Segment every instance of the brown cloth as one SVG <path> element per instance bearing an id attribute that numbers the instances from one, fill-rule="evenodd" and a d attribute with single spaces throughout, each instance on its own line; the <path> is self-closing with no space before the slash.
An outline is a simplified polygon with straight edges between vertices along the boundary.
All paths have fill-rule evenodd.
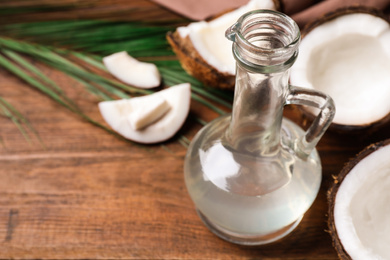
<path id="1" fill-rule="evenodd" d="M 249 0 L 151 0 L 175 12 L 193 20 L 203 20 L 216 14 L 218 14 L 228 10 L 234 9 L 247 3 Z"/>
<path id="2" fill-rule="evenodd" d="M 301 28 L 310 21 L 323 15 L 328 12 L 344 7 L 353 6 L 365 6 L 374 8 L 384 11 L 390 6 L 390 0 L 309 0 L 280 0 L 282 4 L 282 11 L 293 18 Z M 194 20 L 203 20 L 210 16 L 224 12 L 224 11 L 233 9 L 245 4 L 249 0 L 152 0 L 184 16 Z"/>

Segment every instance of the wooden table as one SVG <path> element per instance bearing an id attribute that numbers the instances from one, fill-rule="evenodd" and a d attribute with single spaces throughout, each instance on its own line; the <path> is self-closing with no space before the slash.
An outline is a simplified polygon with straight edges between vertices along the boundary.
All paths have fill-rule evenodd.
<path id="1" fill-rule="evenodd" d="M 202 224 L 187 193 L 183 178 L 183 160 L 187 149 L 173 139 L 161 145 L 138 145 L 121 140 L 84 121 L 4 70 L 0 68 L 0 96 L 4 97 L 25 115 L 37 131 L 42 141 L 30 133 L 31 143 L 27 141 L 10 120 L 0 116 L 0 258 L 79 259 L 158 259 L 338 259 L 331 243 L 331 238 L 327 231 L 327 209 L 326 194 L 330 184 L 346 162 L 368 144 L 389 137 L 389 126 L 374 134 L 364 134 L 353 136 L 328 132 L 318 146 L 323 165 L 323 181 L 319 195 L 297 229 L 284 239 L 269 245 L 256 247 L 247 247 L 231 244 L 216 237 Z M 45 73 L 57 82 L 93 117 L 103 123 L 96 105 L 97 101 L 79 90 L 76 83 L 65 79 L 63 74 L 41 66 Z M 215 113 L 193 101 L 190 115 L 197 114 L 207 121 L 217 117 Z M 190 138 L 201 128 L 190 117 L 180 133 Z M 305 122 L 297 109 L 287 107 L 286 116 L 301 124 Z"/>

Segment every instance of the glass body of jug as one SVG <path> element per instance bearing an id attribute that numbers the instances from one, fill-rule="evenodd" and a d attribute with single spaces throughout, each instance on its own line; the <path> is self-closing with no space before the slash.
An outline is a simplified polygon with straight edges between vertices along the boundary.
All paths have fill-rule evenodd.
<path id="1" fill-rule="evenodd" d="M 253 245 L 270 243 L 290 233 L 297 225 L 316 197 L 321 183 L 321 163 L 315 146 L 333 119 L 335 109 L 332 99 L 324 93 L 292 86 L 288 84 L 289 70 L 297 57 L 300 38 L 299 28 L 292 19 L 281 13 L 268 10 L 256 10 L 244 15 L 226 31 L 227 38 L 233 41 L 233 54 L 236 60 L 236 83 L 232 114 L 218 118 L 201 129 L 190 144 L 184 163 L 185 180 L 188 191 L 202 220 L 211 231 L 224 239 L 238 244 Z M 295 104 L 312 106 L 318 110 L 318 115 L 306 132 L 294 123 L 283 117 L 283 107 L 289 104 Z"/>

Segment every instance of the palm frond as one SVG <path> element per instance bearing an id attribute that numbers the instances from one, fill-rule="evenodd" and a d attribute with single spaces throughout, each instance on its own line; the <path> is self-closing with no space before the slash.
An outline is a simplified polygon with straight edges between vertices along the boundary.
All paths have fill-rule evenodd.
<path id="1" fill-rule="evenodd" d="M 13 63 L 1 54 L 0 56 L 0 66 L 1 66 L 20 78 L 51 98 L 55 101 L 69 110 L 77 114 L 84 119 L 92 124 L 101 128 L 114 135 L 119 136 L 115 132 L 103 125 L 84 114 L 80 109 L 71 102 L 68 102 L 69 98 L 65 98 L 54 91 L 49 87 L 43 83 L 36 79 L 36 77 L 29 75 L 33 72 L 29 70 L 30 74 Z M 12 114 L 7 113 L 7 109 L 3 109 L 4 114 L 16 123 L 18 118 L 12 116 Z M 18 128 L 24 133 L 21 128 L 19 124 L 17 124 Z"/>
<path id="2" fill-rule="evenodd" d="M 107 55 L 119 50 L 126 51 L 132 56 L 139 57 L 172 56 L 173 52 L 165 38 L 167 32 L 174 29 L 174 27 L 162 26 L 153 26 L 136 23 L 114 22 L 104 21 L 89 20 L 85 21 L 65 21 L 43 22 L 20 24 L 15 24 L 3 26 L 0 31 L 4 35 L 26 39 L 40 44 L 50 43 L 56 46 L 69 48 L 73 50 L 82 50 L 91 53 L 98 53 L 102 55 Z"/>
<path id="3" fill-rule="evenodd" d="M 166 33 L 175 29 L 175 26 L 153 26 L 140 23 L 116 22 L 89 20 L 83 20 L 79 21 L 64 21 L 42 22 L 22 24 L 16 24 L 5 26 L 0 30 L 2 34 L 25 39 L 35 42 L 42 43 L 52 43 L 59 47 L 65 48 L 68 53 L 78 49 L 78 52 L 72 53 L 87 62 L 93 62 L 102 69 L 104 68 L 100 61 L 103 56 L 120 51 L 126 51 L 131 55 L 146 60 L 151 61 L 161 68 L 166 68 L 167 73 L 171 72 L 197 86 L 204 87 L 203 85 L 184 71 L 175 57 L 165 37 Z M 207 93 L 218 96 L 231 104 L 232 98 L 232 93 L 214 88 L 206 88 Z M 94 58 L 90 58 L 92 53 L 95 53 Z M 82 55 L 86 52 L 89 55 Z M 159 61 L 156 57 L 160 57 Z"/>
<path id="4" fill-rule="evenodd" d="M 4 116 L 10 119 L 16 126 L 28 142 L 31 143 L 31 139 L 29 135 L 27 130 L 30 130 L 36 137 L 42 145 L 44 148 L 44 144 L 41 139 L 38 133 L 32 126 L 28 120 L 13 106 L 2 97 L 0 97 L 0 115 Z M 0 142 L 4 145 L 3 141 L 4 140 L 0 139 Z"/>
<path id="5" fill-rule="evenodd" d="M 83 113 L 70 98 L 65 95 L 59 86 L 24 58 L 20 54 L 62 72 L 83 85 L 88 92 L 94 94 L 100 100 L 108 100 L 120 98 L 128 98 L 134 95 L 143 95 L 152 93 L 153 91 L 140 89 L 122 83 L 111 77 L 107 72 L 102 62 L 102 57 L 109 54 L 125 50 L 131 55 L 140 59 L 155 63 L 161 72 L 164 84 L 170 86 L 185 82 L 192 83 L 192 99 L 197 101 L 219 114 L 224 114 L 231 110 L 232 92 L 207 87 L 184 71 L 172 51 L 165 37 L 166 33 L 174 28 L 167 26 L 158 26 L 133 23 L 82 20 L 80 21 L 58 21 L 7 25 L 0 28 L 0 32 L 6 36 L 0 37 L 0 50 L 3 54 L 0 58 L 0 65 L 42 92 L 60 104 L 93 124 L 113 133 L 113 131 L 105 127 Z M 179 136 L 178 141 L 184 145 L 188 145 L 189 140 L 183 136 Z M 205 121 L 199 118 L 194 119 L 204 126 Z"/>

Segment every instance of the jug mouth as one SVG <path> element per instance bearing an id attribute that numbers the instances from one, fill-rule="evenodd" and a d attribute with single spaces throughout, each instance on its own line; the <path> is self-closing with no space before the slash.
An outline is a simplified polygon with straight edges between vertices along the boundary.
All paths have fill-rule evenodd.
<path id="1" fill-rule="evenodd" d="M 263 71 L 264 69 L 276 71 L 280 71 L 285 70 L 292 66 L 298 55 L 298 49 L 301 37 L 298 25 L 288 16 L 279 12 L 271 10 L 255 10 L 242 15 L 237 22 L 227 29 L 225 35 L 229 40 L 233 41 L 233 53 L 236 60 L 242 65 L 250 69 Z"/>

